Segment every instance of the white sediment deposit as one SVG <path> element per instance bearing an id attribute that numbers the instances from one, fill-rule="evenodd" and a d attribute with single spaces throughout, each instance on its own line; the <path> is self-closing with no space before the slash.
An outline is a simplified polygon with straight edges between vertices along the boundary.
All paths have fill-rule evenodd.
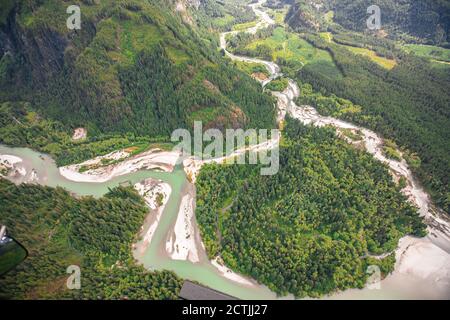
<path id="1" fill-rule="evenodd" d="M 230 269 L 225 266 L 223 262 L 221 257 L 216 257 L 215 259 L 211 261 L 212 265 L 219 270 L 220 273 L 226 278 L 232 281 L 245 285 L 250 286 L 254 286 L 255 284 L 251 281 L 243 276 L 240 275 L 234 272 Z"/>
<path id="2" fill-rule="evenodd" d="M 172 190 L 169 184 L 150 178 L 134 185 L 134 187 L 143 198 L 144 198 L 147 205 L 151 210 L 141 231 L 142 241 L 137 247 L 138 253 L 143 254 L 151 242 L 154 234 L 158 226 L 165 207 L 170 197 Z"/>
<path id="3" fill-rule="evenodd" d="M 175 260 L 188 260 L 194 263 L 200 262 L 196 238 L 196 231 L 194 227 L 194 206 L 195 200 L 190 193 L 183 196 L 174 228 L 172 233 L 170 234 L 166 244 L 166 250 L 170 257 Z"/>
<path id="4" fill-rule="evenodd" d="M 20 176 L 25 177 L 27 173 L 26 169 L 20 164 L 24 161 L 20 158 L 12 155 L 0 155 L 0 176 Z"/>
<path id="5" fill-rule="evenodd" d="M 403 275 L 409 275 L 426 281 L 441 290 L 447 290 L 450 294 L 450 255 L 427 239 L 419 239 L 411 237 L 405 237 L 400 242 L 399 248 L 397 251 L 397 263 L 396 272 Z"/>
<path id="6" fill-rule="evenodd" d="M 278 135 L 264 142 L 259 143 L 254 145 L 247 146 L 239 149 L 226 156 L 221 157 L 217 158 L 207 159 L 200 159 L 194 156 L 187 158 L 183 160 L 183 167 L 186 174 L 192 183 L 195 183 L 200 170 L 204 165 L 216 163 L 217 164 L 226 164 L 232 162 L 235 158 L 245 154 L 249 152 L 256 153 L 264 151 L 273 150 L 279 146 L 280 136 Z"/>
<path id="7" fill-rule="evenodd" d="M 11 167 L 15 164 L 22 162 L 22 159 L 18 157 L 11 155 L 0 155 L 0 164 Z"/>
<path id="8" fill-rule="evenodd" d="M 179 157 L 179 152 L 174 152 L 162 151 L 158 149 L 151 150 L 129 158 L 129 153 L 123 150 L 115 152 L 89 160 L 79 164 L 59 168 L 60 174 L 69 180 L 79 182 L 87 182 L 100 183 L 108 181 L 115 177 L 146 169 L 147 170 L 159 170 L 167 172 L 172 172 Z M 102 160 L 118 162 L 108 165 L 102 166 Z M 82 172 L 79 171 L 84 168 L 92 168 Z"/>
<path id="9" fill-rule="evenodd" d="M 154 179 L 150 178 L 145 180 L 134 185 L 134 187 L 138 192 L 144 199 L 149 208 L 153 210 L 163 208 L 167 202 L 169 198 L 171 193 L 171 189 L 170 185 L 159 180 Z"/>

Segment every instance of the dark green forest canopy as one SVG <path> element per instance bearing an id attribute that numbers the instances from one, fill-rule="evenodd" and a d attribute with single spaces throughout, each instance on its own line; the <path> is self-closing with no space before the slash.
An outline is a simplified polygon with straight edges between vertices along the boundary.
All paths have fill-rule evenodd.
<path id="1" fill-rule="evenodd" d="M 358 150 L 337 138 L 332 128 L 320 129 L 302 125 L 295 120 L 288 119 L 280 152 L 280 172 L 272 177 L 259 176 L 258 166 L 229 166 L 209 165 L 203 168 L 196 183 L 198 196 L 196 214 L 203 240 L 210 258 L 221 255 L 227 265 L 233 269 L 256 279 L 280 294 L 292 293 L 298 297 L 316 296 L 353 287 L 361 287 L 365 284 L 367 265 L 375 263 L 381 263 L 383 272 L 387 273 L 393 269 L 395 259 L 392 255 L 382 261 L 362 258 L 369 254 L 377 255 L 395 250 L 399 239 L 406 234 L 425 236 L 425 227 L 415 208 L 411 207 L 393 181 L 386 167 L 378 162 L 369 154 Z"/>
<path id="2" fill-rule="evenodd" d="M 248 6 L 246 2 L 241 0 L 202 0 L 200 5 L 197 11 L 193 13 L 196 22 L 203 32 L 210 32 L 211 29 L 219 31 L 230 31 L 234 25 L 247 22 L 254 21 L 256 17 L 252 9 Z"/>
<path id="3" fill-rule="evenodd" d="M 333 95 L 347 99 L 362 108 L 361 113 L 334 114 L 334 110 L 329 110 L 326 114 L 338 116 L 363 126 L 368 127 L 388 138 L 395 140 L 398 144 L 418 154 L 422 161 L 421 166 L 412 168 L 429 191 L 437 204 L 447 212 L 450 212 L 449 174 L 450 160 L 450 107 L 450 68 L 435 68 L 427 60 L 411 55 L 403 55 L 397 66 L 390 71 L 382 68 L 364 57 L 353 54 L 336 44 L 328 43 L 316 36 L 310 36 L 306 38 L 318 47 L 329 50 L 344 77 L 334 77 L 320 71 L 318 66 L 308 65 L 298 72 L 296 77 L 299 82 L 311 84 L 316 91 L 327 97 Z M 322 110 L 317 102 L 312 104 Z"/>
<path id="4" fill-rule="evenodd" d="M 335 21 L 347 28 L 358 31 L 364 31 L 366 26 L 367 14 L 366 9 L 373 4 L 379 5 L 382 15 L 382 27 L 391 37 L 399 39 L 403 38 L 412 39 L 430 44 L 449 45 L 450 39 L 450 1 L 446 0 L 404 0 L 400 1 L 396 0 L 371 1 L 367 0 L 331 0 L 332 7 L 335 11 Z"/>
<path id="5" fill-rule="evenodd" d="M 346 29 L 358 32 L 365 32 L 367 28 L 367 20 L 369 16 L 367 9 L 373 5 L 380 6 L 382 29 L 388 38 L 396 40 L 402 40 L 444 46 L 449 46 L 450 40 L 450 1 L 446 0 L 321 0 L 317 1 L 295 0 L 283 0 L 283 2 L 292 5 L 287 16 L 286 21 L 294 28 L 298 30 L 306 30 L 323 31 L 333 25 L 329 20 L 326 13 L 333 12 L 333 22 Z"/>
<path id="6" fill-rule="evenodd" d="M 165 136 L 155 137 L 142 137 L 136 136 L 132 133 L 120 134 L 107 134 L 91 135 L 90 133 L 86 139 L 79 141 L 72 140 L 72 133 L 64 124 L 57 120 L 48 119 L 40 117 L 31 107 L 29 103 L 21 102 L 6 102 L 0 104 L 0 143 L 13 146 L 28 147 L 50 155 L 54 158 L 58 166 L 62 166 L 75 163 L 79 163 L 97 156 L 106 154 L 110 152 L 131 147 L 136 148 L 136 152 L 140 152 L 152 148 L 159 148 L 172 145 L 163 142 L 168 140 Z"/>
<path id="7" fill-rule="evenodd" d="M 13 270 L 0 278 L 0 298 L 15 299 L 57 299 L 61 298 L 82 299 L 176 299 L 182 281 L 171 272 L 148 272 L 141 266 L 137 266 L 131 256 L 131 243 L 136 240 L 136 236 L 148 210 L 143 200 L 134 190 L 122 187 L 112 190 L 102 198 L 96 199 L 91 197 L 75 198 L 61 188 L 56 189 L 34 185 L 25 185 L 17 186 L 0 178 L 0 224 L 8 226 L 8 232 L 27 248 L 29 255 L 25 261 Z M 81 290 L 67 290 L 66 281 L 69 276 L 65 270 L 73 264 L 81 268 Z"/>
<path id="8" fill-rule="evenodd" d="M 267 95 L 262 95 L 256 82 L 223 59 L 217 49 L 217 40 L 212 32 L 205 32 L 202 26 L 191 25 L 183 20 L 183 15 L 175 13 L 175 3 L 159 0 L 145 1 L 141 0 L 100 2 L 92 1 L 75 1 L 71 4 L 79 4 L 82 12 L 82 29 L 76 32 L 67 30 L 65 26 L 67 16 L 65 3 L 57 0 L 39 1 L 18 1 L 0 28 L 0 57 L 0 101 L 27 101 L 44 117 L 60 121 L 68 127 L 87 126 L 91 134 L 108 133 L 131 133 L 141 136 L 168 136 L 175 128 L 190 128 L 194 120 L 205 121 L 205 127 L 273 127 L 275 115 L 273 99 Z"/>
<path id="9" fill-rule="evenodd" d="M 293 39 L 297 37 L 307 41 L 312 47 L 310 61 L 303 66 L 293 59 L 277 58 L 277 62 L 282 68 L 283 73 L 296 80 L 302 88 L 301 98 L 296 102 L 300 105 L 312 105 L 322 114 L 344 119 L 375 131 L 386 138 L 394 140 L 403 150 L 411 168 L 431 195 L 434 202 L 446 212 L 450 212 L 450 188 L 448 175 L 450 164 L 450 130 L 450 67 L 443 61 L 436 63 L 430 56 L 426 59 L 408 52 L 399 42 L 365 33 L 346 30 L 334 22 L 316 29 L 302 23 L 301 33 L 291 33 Z M 230 40 L 231 48 L 244 55 L 254 55 L 268 59 L 273 59 L 270 49 L 266 55 L 262 50 L 248 50 L 247 45 L 253 41 L 264 39 L 274 39 L 277 28 L 267 28 L 253 35 L 247 34 L 239 34 Z M 368 57 L 353 53 L 350 49 L 363 49 L 373 55 L 371 59 L 382 58 L 393 69 L 382 67 Z M 328 52 L 334 65 L 323 61 L 314 61 L 314 49 Z M 306 84 L 312 85 L 313 94 L 305 93 Z M 291 28 L 295 28 L 288 14 L 287 21 Z M 320 33 L 316 31 L 328 31 L 328 33 Z"/>

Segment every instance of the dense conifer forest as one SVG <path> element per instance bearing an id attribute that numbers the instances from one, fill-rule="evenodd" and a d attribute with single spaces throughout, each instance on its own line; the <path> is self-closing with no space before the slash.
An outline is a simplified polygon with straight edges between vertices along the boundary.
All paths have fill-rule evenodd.
<path id="1" fill-rule="evenodd" d="M 4 8 L 5 14 L 0 25 L 0 89 L 0 102 L 25 101 L 42 117 L 62 122 L 67 127 L 87 127 L 92 135 L 122 133 L 132 133 L 139 136 L 168 136 L 176 128 L 190 128 L 194 120 L 204 121 L 206 126 L 223 128 L 228 127 L 270 127 L 274 125 L 274 101 L 270 96 L 261 94 L 257 83 L 223 59 L 217 49 L 217 39 L 202 25 L 194 25 L 193 19 L 209 11 L 204 5 L 195 15 L 187 11 L 180 15 L 174 13 L 175 3 L 157 0 L 145 1 L 111 1 L 107 3 L 78 1 L 81 6 L 83 21 L 81 31 L 71 31 L 66 28 L 66 7 L 63 1 L 52 0 L 40 1 L 19 1 Z M 237 16 L 238 21 L 246 21 L 254 16 L 244 12 Z M 229 16 L 232 5 L 228 5 L 223 13 Z"/>
<path id="2" fill-rule="evenodd" d="M 313 28 L 317 30 L 326 28 L 332 21 L 346 29 L 363 33 L 367 31 L 366 22 L 368 17 L 367 10 L 371 5 L 378 5 L 382 14 L 383 33 L 391 39 L 413 42 L 439 45 L 448 47 L 450 40 L 449 30 L 450 26 L 450 2 L 445 0 L 386 0 L 380 1 L 358 0 L 320 0 L 316 1 L 302 0 L 285 0 L 281 3 L 292 4 L 287 17 L 287 21 L 298 30 Z M 333 19 L 329 19 L 332 13 Z"/>
<path id="3" fill-rule="evenodd" d="M 204 243 L 211 258 L 220 255 L 228 266 L 265 284 L 280 295 L 291 293 L 298 297 L 316 296 L 353 287 L 363 287 L 367 278 L 366 269 L 369 264 L 379 264 L 382 271 L 386 274 L 393 270 L 395 258 L 392 254 L 378 261 L 369 256 L 393 252 L 400 238 L 407 234 L 425 236 L 425 227 L 415 208 L 408 204 L 385 167 L 381 165 L 368 154 L 356 149 L 337 137 L 332 128 L 319 129 L 302 125 L 298 121 L 289 119 L 284 130 L 285 134 L 280 151 L 280 172 L 272 177 L 260 176 L 257 166 L 229 166 L 209 165 L 203 169 L 197 181 L 197 209 L 196 213 Z"/>
<path id="4" fill-rule="evenodd" d="M 170 272 L 148 272 L 141 266 L 136 265 L 131 255 L 131 246 L 149 210 L 142 199 L 134 190 L 122 187 L 112 190 L 102 198 L 98 199 L 87 197 L 77 199 L 61 188 L 56 189 L 34 185 L 25 185 L 17 186 L 0 178 L 0 205 L 2 209 L 0 223 L 8 226 L 9 234 L 25 246 L 29 253 L 27 259 L 13 270 L 0 278 L 0 299 L 59 299 L 63 298 L 82 299 L 176 299 L 182 281 Z M 66 283 L 69 276 L 65 270 L 72 265 L 79 265 L 81 273 L 81 290 L 67 290 Z"/>
<path id="5" fill-rule="evenodd" d="M 82 30 L 67 30 L 67 2 L 58 0 L 5 0 L 0 2 L 0 144 L 31 148 L 52 156 L 59 167 L 76 163 L 128 147 L 135 154 L 154 148 L 170 150 L 170 134 L 177 128 L 192 129 L 194 121 L 203 121 L 203 129 L 216 128 L 270 129 L 276 127 L 276 100 L 269 91 L 284 91 L 290 78 L 298 83 L 300 91 L 296 104 L 313 106 L 320 114 L 344 119 L 376 132 L 384 138 L 384 154 L 391 159 L 405 159 L 438 208 L 450 213 L 449 171 L 450 163 L 450 101 L 449 0 L 378 0 L 383 14 L 383 30 L 366 31 L 367 8 L 372 2 L 363 0 L 269 0 L 265 5 L 276 24 L 253 33 L 241 33 L 227 38 L 229 52 L 276 62 L 284 75 L 263 87 L 253 78 L 264 79 L 270 75 L 263 65 L 228 60 L 219 48 L 219 32 L 242 31 L 257 24 L 249 1 L 235 0 L 73 0 L 82 10 Z M 289 118 L 281 123 L 280 172 L 274 176 L 260 176 L 260 165 L 205 165 L 196 180 L 196 219 L 209 258 L 221 257 L 228 268 L 259 281 L 280 295 L 292 294 L 296 297 L 318 297 L 340 290 L 365 287 L 369 265 L 378 265 L 384 277 L 394 270 L 396 247 L 404 235 L 426 236 L 426 228 L 417 211 L 401 193 L 406 180 L 394 182 L 386 166 L 337 135 L 334 128 L 315 128 Z M 133 260 L 131 248 L 149 210 L 144 201 L 133 188 L 114 188 L 101 198 L 75 197 L 65 190 L 30 184 L 15 185 L 0 177 L 0 225 L 8 225 L 8 232 L 27 247 L 30 256 L 17 268 L 0 278 L 0 299 L 177 299 L 182 281 L 173 271 L 148 271 Z M 82 282 L 81 290 L 67 290 L 67 266 L 80 265 Z M 87 137 L 79 140 L 72 138 L 75 128 L 87 129 Z M 341 131 L 345 135 L 358 139 L 358 132 Z"/>
<path id="6" fill-rule="evenodd" d="M 345 1 L 320 1 L 323 6 L 315 6 L 309 1 L 296 1 L 286 16 L 286 25 L 261 30 L 254 35 L 238 35 L 230 39 L 230 47 L 237 53 L 276 61 L 283 68 L 283 72 L 296 80 L 300 84 L 312 86 L 312 92 L 308 86 L 304 86 L 298 104 L 310 104 L 323 114 L 342 118 L 371 129 L 392 140 L 403 150 L 413 170 L 419 177 L 421 182 L 431 194 L 436 204 L 446 212 L 450 212 L 450 201 L 448 169 L 450 165 L 450 138 L 449 134 L 450 120 L 450 68 L 445 54 L 450 50 L 435 46 L 405 45 L 406 40 L 421 44 L 420 38 L 409 38 L 399 41 L 398 37 L 384 37 L 375 32 L 360 32 L 339 20 L 339 15 L 353 18 L 352 8 L 367 18 L 366 10 L 361 10 L 368 1 L 356 1 L 351 4 Z M 448 18 L 441 9 L 447 6 L 449 2 L 431 1 L 427 5 L 422 1 L 403 1 L 410 15 L 417 14 L 418 6 L 437 20 L 433 22 L 435 30 L 417 32 L 427 39 L 432 39 L 430 32 L 438 32 L 448 24 Z M 392 1 L 385 1 L 381 6 L 382 12 L 390 14 L 385 18 L 384 28 L 397 23 L 394 18 L 399 16 L 402 6 Z M 413 16 L 407 16 L 409 23 L 418 22 Z M 437 43 L 446 46 L 445 39 Z M 366 26 L 364 20 L 359 25 Z M 431 28 L 419 23 L 424 28 Z"/>
<path id="7" fill-rule="evenodd" d="M 430 62 L 416 56 L 410 55 L 403 56 L 398 65 L 391 70 L 387 70 L 377 65 L 366 58 L 350 53 L 336 45 L 330 44 L 316 37 L 310 39 L 314 44 L 331 52 L 335 62 L 343 74 L 344 78 L 331 77 L 319 72 L 312 66 L 305 66 L 297 75 L 297 79 L 301 82 L 311 84 L 316 91 L 328 97 L 333 95 L 350 100 L 354 104 L 361 107 L 361 112 L 350 112 L 342 114 L 343 118 L 373 129 L 388 138 L 394 139 L 401 146 L 420 157 L 422 165 L 413 168 L 424 184 L 430 191 L 436 202 L 440 206 L 446 211 L 450 212 L 449 183 L 448 169 L 450 165 L 450 138 L 449 134 L 450 120 L 450 92 L 449 88 L 450 76 L 450 68 L 441 69 L 433 67 Z M 333 109 L 331 114 L 339 110 Z M 321 103 L 312 103 L 316 106 Z"/>

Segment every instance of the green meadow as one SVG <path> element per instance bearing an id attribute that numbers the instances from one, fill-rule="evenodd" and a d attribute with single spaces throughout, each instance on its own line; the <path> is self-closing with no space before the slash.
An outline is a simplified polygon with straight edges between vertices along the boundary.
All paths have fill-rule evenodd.
<path id="1" fill-rule="evenodd" d="M 327 51 L 318 49 L 303 39 L 298 35 L 288 32 L 282 27 L 278 27 L 273 30 L 273 35 L 265 39 L 257 40 L 251 43 L 247 47 L 247 49 L 254 50 L 259 46 L 265 46 L 270 48 L 273 60 L 275 61 L 279 58 L 287 60 L 292 60 L 299 61 L 305 64 L 317 62 L 327 62 L 333 64 L 333 60 L 331 56 Z"/>
<path id="2" fill-rule="evenodd" d="M 412 44 L 407 44 L 403 46 L 405 50 L 410 53 L 413 53 L 418 56 L 429 59 L 433 64 L 434 68 L 435 67 L 445 68 L 450 67 L 450 49 L 447 49 L 440 47 L 428 45 Z"/>
<path id="3" fill-rule="evenodd" d="M 350 46 L 343 46 L 347 49 L 356 54 L 365 56 L 367 57 L 374 62 L 386 69 L 390 70 L 394 68 L 397 64 L 396 60 L 386 58 L 384 57 L 378 56 L 376 52 L 372 50 L 365 48 L 361 48 Z"/>

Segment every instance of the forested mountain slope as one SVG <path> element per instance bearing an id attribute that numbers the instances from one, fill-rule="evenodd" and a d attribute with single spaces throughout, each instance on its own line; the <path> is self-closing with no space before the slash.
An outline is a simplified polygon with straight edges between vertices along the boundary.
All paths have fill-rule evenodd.
<path id="1" fill-rule="evenodd" d="M 131 245 L 148 211 L 146 204 L 134 190 L 125 188 L 114 189 L 101 199 L 86 197 L 77 199 L 61 188 L 56 189 L 34 185 L 25 185 L 17 186 L 0 177 L 0 205 L 2 209 L 1 222 L 7 225 L 10 231 L 29 251 L 27 259 L 13 270 L 0 278 L 0 299 L 176 299 L 181 286 L 181 280 L 170 272 L 148 272 L 142 267 L 135 264 L 131 255 Z M 69 265 L 77 265 L 81 268 L 82 281 L 81 290 L 68 290 L 66 286 L 68 275 L 65 271 Z"/>
<path id="2" fill-rule="evenodd" d="M 176 128 L 189 127 L 195 119 L 204 121 L 206 127 L 272 127 L 274 115 L 273 101 L 268 95 L 261 95 L 259 85 L 248 76 L 227 65 L 217 50 L 216 40 L 213 33 L 199 32 L 192 11 L 204 11 L 203 2 L 189 1 L 138 0 L 122 1 L 75 1 L 70 4 L 80 4 L 82 24 L 81 30 L 72 31 L 67 29 L 66 24 L 68 3 L 58 0 L 2 2 L 0 26 L 0 101 L 31 101 L 30 107 L 44 117 L 60 120 L 69 127 L 81 126 L 88 127 L 91 133 L 114 132 L 131 132 L 138 135 L 167 136 Z"/>
<path id="3" fill-rule="evenodd" d="M 447 46 L 448 28 L 448 1 L 380 1 L 374 3 L 380 5 L 382 17 L 382 30 L 378 32 L 367 31 L 366 23 L 368 6 L 373 3 L 368 1 L 351 1 L 299 0 L 282 2 L 293 4 L 285 20 L 291 31 L 317 49 L 328 51 L 338 72 L 327 67 L 324 62 L 308 63 L 303 67 L 298 67 L 291 61 L 279 61 L 284 67 L 283 71 L 304 84 L 311 84 L 315 92 L 312 96 L 305 93 L 299 103 L 312 105 L 322 113 L 346 119 L 372 129 L 395 142 L 404 149 L 407 156 L 412 154 L 410 165 L 440 207 L 449 213 L 450 201 L 448 169 L 450 165 L 449 141 L 450 113 L 450 68 L 447 61 L 449 50 L 441 47 L 413 44 L 406 46 L 404 41 L 419 43 L 433 43 L 443 46 Z M 339 103 L 339 98 L 344 98 L 349 102 Z"/>
<path id="4" fill-rule="evenodd" d="M 386 36 L 395 39 L 401 39 L 439 45 L 449 45 L 450 37 L 450 0 L 382 0 L 376 1 L 364 0 L 285 0 L 285 3 L 294 4 L 291 8 L 287 18 L 290 25 L 297 28 L 312 27 L 317 29 L 323 27 L 327 24 L 327 13 L 333 12 L 334 22 L 349 30 L 363 32 L 366 28 L 366 22 L 368 17 L 367 8 L 372 5 L 377 5 L 381 8 L 382 22 L 382 29 Z"/>
<path id="5" fill-rule="evenodd" d="M 211 29 L 214 30 L 227 31 L 232 29 L 234 25 L 242 23 L 247 23 L 255 20 L 256 18 L 254 12 L 250 9 L 245 1 L 237 0 L 203 0 L 199 2 L 198 9 L 192 15 L 196 24 L 205 28 L 210 31 Z"/>
<path id="6" fill-rule="evenodd" d="M 439 205 L 448 212 L 450 207 L 448 169 L 450 165 L 449 143 L 450 109 L 450 93 L 449 89 L 450 69 L 435 69 L 429 62 L 411 55 L 403 57 L 395 68 L 390 71 L 380 67 L 366 58 L 352 53 L 333 43 L 328 43 L 317 37 L 309 37 L 309 40 L 317 46 L 331 52 L 337 65 L 343 72 L 344 78 L 339 78 L 320 73 L 309 65 L 296 74 L 300 82 L 312 84 L 315 90 L 322 93 L 322 98 L 307 101 L 323 112 L 344 118 L 371 128 L 389 138 L 393 139 L 401 146 L 418 155 L 422 161 L 416 164 L 410 163 L 413 169 L 420 177 Z M 339 104 L 335 104 L 332 95 L 351 100 L 362 109 L 358 112 L 341 112 Z"/>

